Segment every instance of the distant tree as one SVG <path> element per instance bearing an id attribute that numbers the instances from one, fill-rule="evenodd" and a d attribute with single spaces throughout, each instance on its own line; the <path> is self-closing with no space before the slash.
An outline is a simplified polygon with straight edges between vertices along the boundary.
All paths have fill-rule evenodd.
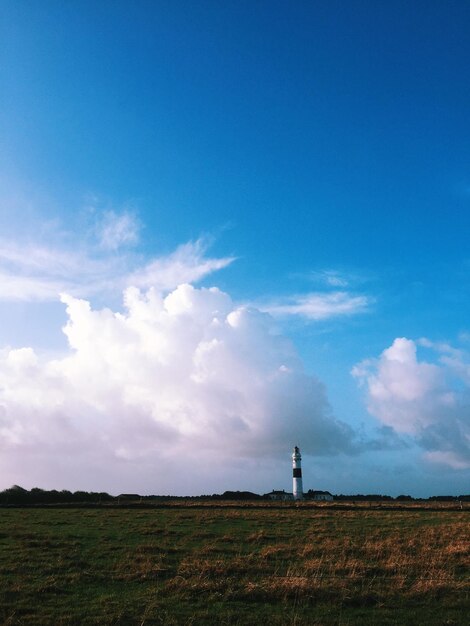
<path id="1" fill-rule="evenodd" d="M 376 494 L 369 494 L 365 495 L 363 494 L 349 495 L 339 494 L 341 495 L 334 496 L 335 500 L 344 501 L 389 501 L 394 499 L 388 495 Z"/>
<path id="2" fill-rule="evenodd" d="M 432 496 L 428 499 L 430 500 L 433 501 L 453 501 L 457 499 L 455 496 L 445 495 L 440 495 L 438 496 Z M 460 496 L 459 499 L 462 499 Z"/>
<path id="3" fill-rule="evenodd" d="M 22 504 L 26 502 L 30 493 L 25 489 L 18 485 L 14 485 L 7 489 L 2 492 L 2 503 L 9 504 Z"/>
<path id="4" fill-rule="evenodd" d="M 72 493 L 66 490 L 59 491 L 55 490 L 48 491 L 37 487 L 33 488 L 29 491 L 17 485 L 0 492 L 0 505 L 24 505 L 47 504 L 69 504 L 74 502 L 87 503 L 96 503 L 112 501 L 115 498 L 104 492 L 94 492 L 90 493 L 83 491 L 79 491 Z"/>

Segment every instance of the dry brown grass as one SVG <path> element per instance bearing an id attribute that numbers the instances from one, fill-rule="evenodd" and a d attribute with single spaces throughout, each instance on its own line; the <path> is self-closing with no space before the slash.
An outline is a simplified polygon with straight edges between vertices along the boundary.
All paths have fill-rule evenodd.
<path id="1" fill-rule="evenodd" d="M 468 524 L 464 522 L 449 522 L 438 526 L 410 527 L 390 532 L 381 528 L 358 534 L 356 527 L 353 533 L 333 533 L 327 537 L 312 539 L 316 535 L 307 527 L 307 533 L 294 534 L 289 542 L 279 540 L 276 535 L 263 529 L 246 534 L 245 541 L 251 546 L 250 553 L 242 556 L 223 555 L 215 547 L 184 558 L 179 565 L 176 577 L 169 581 L 172 591 L 187 594 L 203 593 L 252 601 L 286 601 L 293 599 L 308 601 L 334 601 L 341 604 L 378 604 L 386 602 L 400 602 L 404 600 L 429 601 L 447 596 L 453 598 L 470 593 L 470 584 L 468 576 L 470 541 Z"/>
<path id="2" fill-rule="evenodd" d="M 470 607 L 470 530 L 467 511 L 372 510 L 364 506 L 356 510 L 322 507 L 226 507 L 184 508 L 180 506 L 158 510 L 98 510 L 79 518 L 73 511 L 4 511 L 0 524 L 0 623 L 37 625 L 44 624 L 260 624 L 268 618 L 272 624 L 421 624 L 467 624 L 461 618 Z"/>

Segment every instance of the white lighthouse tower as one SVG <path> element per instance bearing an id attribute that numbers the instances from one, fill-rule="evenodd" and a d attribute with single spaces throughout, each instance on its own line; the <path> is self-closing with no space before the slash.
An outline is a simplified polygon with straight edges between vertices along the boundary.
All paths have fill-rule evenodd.
<path id="1" fill-rule="evenodd" d="M 302 472 L 301 467 L 301 456 L 299 448 L 295 445 L 294 450 L 292 455 L 293 465 L 293 494 L 294 500 L 303 500 Z"/>

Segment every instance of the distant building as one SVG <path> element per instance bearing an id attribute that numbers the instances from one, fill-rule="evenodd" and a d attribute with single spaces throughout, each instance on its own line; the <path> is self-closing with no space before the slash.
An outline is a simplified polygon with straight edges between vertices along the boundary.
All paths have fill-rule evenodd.
<path id="1" fill-rule="evenodd" d="M 308 499 L 312 499 L 316 501 L 333 501 L 333 496 L 330 492 L 326 491 L 314 490 L 309 490 L 306 495 Z"/>
<path id="2" fill-rule="evenodd" d="M 274 501 L 292 501 L 294 498 L 293 493 L 286 492 L 285 490 L 273 490 L 273 491 L 267 494 L 264 496 Z"/>

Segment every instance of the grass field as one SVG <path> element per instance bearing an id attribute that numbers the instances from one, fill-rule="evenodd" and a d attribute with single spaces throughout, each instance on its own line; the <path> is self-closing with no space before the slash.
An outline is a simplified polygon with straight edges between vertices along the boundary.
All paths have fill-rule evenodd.
<path id="1" fill-rule="evenodd" d="M 0 622 L 4 624 L 196 624 L 329 624 L 384 625 L 388 624 L 433 625 L 469 624 L 469 575 L 470 511 L 416 508 L 337 507 L 325 505 L 287 506 L 178 506 L 146 508 L 103 507 L 99 508 L 0 508 Z"/>

